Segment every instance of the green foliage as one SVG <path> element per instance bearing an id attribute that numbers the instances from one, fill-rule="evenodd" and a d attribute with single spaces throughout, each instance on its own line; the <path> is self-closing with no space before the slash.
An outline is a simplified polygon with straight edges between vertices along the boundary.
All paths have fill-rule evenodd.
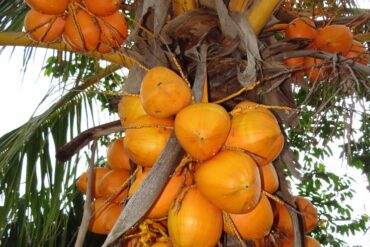
<path id="1" fill-rule="evenodd" d="M 101 69 L 98 65 L 96 60 L 80 54 L 76 54 L 68 52 L 57 52 L 56 56 L 52 56 L 47 59 L 46 64 L 43 68 L 44 72 L 44 75 L 55 78 L 58 78 L 62 80 L 62 82 L 67 82 L 71 80 L 75 83 L 75 86 L 79 85 L 84 77 L 91 76 L 95 74 L 97 70 Z"/>
<path id="2" fill-rule="evenodd" d="M 365 134 L 369 132 L 369 124 L 368 113 L 351 108 L 348 103 L 349 99 L 340 97 L 333 91 L 322 87 L 331 87 L 331 85 L 323 84 L 317 93 L 307 101 L 309 91 L 300 88 L 296 94 L 296 103 L 301 106 L 302 111 L 299 115 L 299 128 L 289 129 L 289 143 L 296 154 L 301 156 L 300 160 L 302 164 L 302 180 L 296 183 L 299 194 L 310 199 L 318 210 L 320 226 L 311 234 L 325 246 L 345 246 L 345 242 L 338 237 L 338 235 L 351 235 L 360 232 L 366 232 L 370 222 L 369 215 L 365 214 L 356 219 L 351 216 L 355 213 L 352 207 L 354 191 L 352 188 L 355 181 L 346 175 L 342 176 L 329 171 L 325 166 L 329 165 L 324 163 L 325 158 L 333 156 L 332 148 L 340 149 L 343 154 L 347 156 L 348 165 L 360 169 L 366 174 L 366 168 L 369 163 L 367 159 L 369 152 L 369 141 Z M 360 123 L 359 127 L 352 126 L 349 134 L 347 115 L 355 114 Z M 350 142 L 351 149 L 348 149 L 348 137 L 356 134 L 360 138 L 351 138 Z M 330 99 L 329 107 L 321 107 L 326 99 Z M 335 145 L 335 143 L 345 143 L 342 145 Z M 365 99 L 359 97 L 360 102 Z M 322 111 L 318 112 L 320 107 Z"/>
<path id="3" fill-rule="evenodd" d="M 101 110 L 106 109 L 110 112 L 113 113 L 117 113 L 117 105 L 121 98 L 120 92 L 121 94 L 123 91 L 122 87 L 124 80 L 122 76 L 117 73 L 112 73 L 112 74 L 104 78 L 100 84 L 93 88 L 93 92 L 97 94 L 97 98 L 99 101 L 101 105 Z"/>
<path id="4" fill-rule="evenodd" d="M 93 116 L 94 111 L 91 103 L 97 96 L 91 88 L 93 84 L 100 80 L 100 74 L 95 72 L 95 60 L 78 55 L 71 57 L 77 61 L 69 63 L 60 62 L 70 68 L 75 66 L 75 72 L 71 70 L 64 70 L 67 75 L 52 69 L 46 72 L 51 76 L 69 79 L 75 78 L 72 89 L 68 81 L 63 81 L 64 94 L 42 114 L 33 117 L 26 123 L 20 127 L 0 137 L 0 192 L 4 199 L 4 204 L 0 209 L 0 242 L 2 246 L 54 246 L 66 246 L 74 241 L 82 215 L 82 199 L 80 194 L 76 192 L 74 184 L 76 178 L 78 158 L 66 163 L 55 162 L 55 158 L 50 155 L 71 139 L 81 132 L 82 113 Z M 49 58 L 45 69 L 56 67 L 55 59 Z M 101 70 L 103 75 L 109 74 L 111 70 Z"/>
<path id="5" fill-rule="evenodd" d="M 23 0 L 1 0 L 0 3 L 0 30 L 11 31 L 21 31 L 23 27 L 23 23 L 24 17 L 29 8 L 27 6 L 24 2 Z"/>
<path id="6" fill-rule="evenodd" d="M 349 165 L 354 167 L 363 171 L 363 173 L 367 175 L 369 185 L 368 188 L 370 188 L 370 140 L 368 136 L 370 132 L 370 121 L 368 113 L 362 113 L 360 120 L 360 127 L 357 133 L 361 133 L 358 138 L 349 140 L 341 146 L 343 150 L 342 155 L 346 156 Z M 349 151 L 343 151 L 345 150 L 350 150 Z"/>
<path id="7" fill-rule="evenodd" d="M 66 187 L 74 183 L 77 166 L 71 162 L 64 164 L 57 162 L 50 156 L 51 144 L 57 149 L 67 141 L 68 133 L 75 134 L 69 127 L 80 121 L 82 101 L 89 99 L 81 96 L 62 102 L 70 97 L 64 97 L 60 104 L 56 104 L 43 114 L 33 118 L 24 125 L 0 138 L 0 192 L 4 197 L 4 206 L 0 215 L 0 239 L 3 246 L 13 246 L 14 242 L 10 242 L 13 238 L 17 238 L 18 246 L 55 246 L 61 241 L 60 234 L 67 234 L 63 226 L 70 224 L 69 219 L 78 217 L 74 211 L 65 211 L 62 209 L 75 209 L 73 202 L 76 194 L 72 188 Z M 68 233 L 72 235 L 75 230 Z"/>

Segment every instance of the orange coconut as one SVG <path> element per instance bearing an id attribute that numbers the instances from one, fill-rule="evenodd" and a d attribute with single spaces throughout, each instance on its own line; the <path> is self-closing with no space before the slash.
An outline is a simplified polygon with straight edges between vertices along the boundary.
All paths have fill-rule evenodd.
<path id="1" fill-rule="evenodd" d="M 105 201 L 105 198 L 98 198 L 91 204 L 92 214 L 92 218 L 91 216 L 89 227 L 89 231 L 90 231 L 97 234 L 106 234 L 109 232 L 106 228 L 105 226 L 106 222 L 106 212 L 112 207 L 116 205 Z"/>
<path id="2" fill-rule="evenodd" d="M 322 66 L 323 60 L 311 57 L 306 57 L 305 60 L 306 73 L 311 83 L 315 83 L 321 81 L 326 78 L 327 73 L 327 69 L 326 69 Z"/>
<path id="3" fill-rule="evenodd" d="M 231 130 L 226 141 L 225 146 L 240 148 L 249 152 L 256 161 L 258 165 L 265 165 L 271 162 L 278 156 L 282 149 L 284 144 L 284 138 L 282 134 L 278 123 L 275 117 L 271 114 L 266 113 L 259 110 L 246 111 L 241 114 L 237 115 L 232 118 Z"/>
<path id="4" fill-rule="evenodd" d="M 277 174 L 275 169 L 272 163 L 270 163 L 268 164 L 263 166 L 259 166 L 259 170 L 261 177 L 261 179 L 262 189 L 267 192 L 271 194 L 275 193 L 278 189 L 279 185 L 279 182 Z"/>
<path id="5" fill-rule="evenodd" d="M 190 178 L 188 175 L 185 180 L 184 175 L 177 175 L 172 177 L 171 177 L 158 197 L 145 217 L 150 218 L 161 218 L 166 216 L 174 199 L 184 184 L 185 182 L 189 183 Z M 139 187 L 144 179 L 151 170 L 147 170 L 143 172 L 138 174 L 135 181 L 131 186 L 129 192 L 129 196 L 132 196 Z"/>
<path id="6" fill-rule="evenodd" d="M 99 18 L 98 22 L 101 32 L 99 49 L 102 45 L 110 48 L 110 50 L 120 48 L 123 43 L 126 39 L 128 34 L 128 28 L 125 20 L 121 13 L 118 12 L 118 11 L 113 14 L 108 16 Z"/>
<path id="7" fill-rule="evenodd" d="M 55 41 L 59 39 L 62 34 L 64 30 L 65 24 L 65 20 L 61 17 L 53 15 L 42 14 L 32 9 L 27 12 L 24 21 L 24 26 L 26 31 L 33 40 L 40 42 L 45 42 L 50 43 Z"/>
<path id="8" fill-rule="evenodd" d="M 117 11 L 119 8 L 121 1 L 117 0 L 107 0 L 101 1 L 103 0 L 98 1 L 94 0 L 84 0 L 84 2 L 88 10 L 92 12 L 94 14 L 98 16 L 105 16 L 110 15 Z"/>
<path id="9" fill-rule="evenodd" d="M 356 60 L 355 61 L 364 65 L 368 65 L 367 64 L 369 60 L 369 54 L 364 53 L 367 51 L 367 50 L 365 46 L 359 42 L 355 40 L 353 40 L 352 45 L 350 50 L 347 54 L 346 57 L 349 58 Z"/>
<path id="10" fill-rule="evenodd" d="M 25 0 L 26 3 L 33 9 L 41 13 L 52 15 L 59 15 L 64 13 L 68 6 L 69 0 Z"/>
<path id="11" fill-rule="evenodd" d="M 172 247 L 169 241 L 163 242 L 164 241 L 160 242 L 157 242 L 152 245 L 152 247 Z"/>
<path id="12" fill-rule="evenodd" d="M 303 220 L 305 232 L 307 233 L 311 231 L 316 227 L 318 223 L 318 219 L 317 212 L 311 202 L 306 199 L 302 197 L 296 197 L 296 203 L 299 211 L 301 212 Z M 293 235 L 293 228 L 290 216 L 287 208 L 283 205 L 277 203 L 277 215 L 275 216 L 275 220 L 274 224 L 278 229 L 288 235 Z"/>
<path id="13" fill-rule="evenodd" d="M 293 73 L 295 77 L 299 77 L 304 75 L 305 67 L 304 68 L 305 62 L 305 57 L 292 57 L 294 58 L 289 58 L 284 60 L 284 63 L 289 67 L 294 69 L 298 69 L 301 68 L 301 69 L 296 71 Z"/>
<path id="14" fill-rule="evenodd" d="M 171 70 L 165 67 L 158 66 L 149 70 L 144 77 L 141 85 L 140 96 L 143 107 L 148 114 L 157 117 L 164 118 L 172 116 L 191 103 L 191 90 L 184 80 L 181 77 Z"/>
<path id="15" fill-rule="evenodd" d="M 173 120 L 169 118 L 156 118 L 148 115 L 144 115 L 132 122 L 131 126 L 135 127 L 131 129 L 127 129 L 124 141 L 125 148 L 130 159 L 138 165 L 146 167 L 152 167 L 155 163 L 159 157 L 167 142 L 172 132 Z"/>
<path id="16" fill-rule="evenodd" d="M 144 115 L 146 115 L 146 113 L 143 107 L 142 106 L 139 96 L 131 95 L 123 95 L 118 105 L 118 114 L 120 118 L 121 122 L 121 123 L 124 128 L 130 125 L 135 120 L 140 117 Z"/>
<path id="17" fill-rule="evenodd" d="M 297 206 L 302 215 L 304 226 L 306 233 L 310 232 L 315 229 L 318 225 L 318 216 L 316 208 L 313 205 L 309 200 L 305 198 L 300 196 L 296 196 L 295 199 Z"/>
<path id="18" fill-rule="evenodd" d="M 251 211 L 245 214 L 229 214 L 237 230 L 243 239 L 247 240 L 258 239 L 268 235 L 273 224 L 273 214 L 272 209 L 270 203 L 268 199 L 265 195 L 262 195 L 260 200 L 255 208 Z M 224 230 L 229 234 L 234 235 L 232 228 L 224 222 Z"/>
<path id="19" fill-rule="evenodd" d="M 197 170 L 195 174 L 195 178 L 196 184 L 200 191 L 204 194 L 207 199 L 219 208 L 229 213 L 240 214 L 250 212 L 257 204 L 261 195 L 261 183 L 260 176 L 257 165 L 250 156 L 242 152 L 225 150 L 220 152 L 212 158 L 204 162 Z"/>
<path id="20" fill-rule="evenodd" d="M 123 205 L 121 204 L 114 204 L 113 206 L 108 208 L 105 213 L 105 220 L 104 227 L 106 231 L 110 232 L 118 219 L 123 209 Z"/>
<path id="21" fill-rule="evenodd" d="M 294 58 L 289 58 L 284 60 L 284 63 L 289 67 L 296 68 L 303 67 L 304 65 L 304 61 L 305 57 L 292 57 Z"/>
<path id="22" fill-rule="evenodd" d="M 123 201 L 126 197 L 128 192 L 127 187 L 123 188 L 121 187 L 126 183 L 127 186 L 127 180 L 129 177 L 129 171 L 124 169 L 114 169 L 105 174 L 102 178 L 98 186 L 100 191 L 104 197 L 113 199 L 113 201 L 118 203 Z"/>
<path id="23" fill-rule="evenodd" d="M 319 32 L 314 41 L 315 45 L 321 50 L 334 53 L 340 53 L 344 56 L 349 52 L 352 45 L 353 36 L 349 28 L 344 25 L 329 25 L 319 30 Z"/>
<path id="24" fill-rule="evenodd" d="M 258 105 L 258 103 L 251 101 L 242 101 L 235 106 L 233 110 L 234 112 L 236 111 L 241 113 L 246 112 L 256 111 L 264 113 L 269 115 L 273 118 L 275 118 L 274 114 L 268 109 L 264 107 Z"/>
<path id="25" fill-rule="evenodd" d="M 92 191 L 92 196 L 98 198 L 96 197 L 101 197 L 102 195 L 99 189 L 99 184 L 103 176 L 110 171 L 110 169 L 103 167 L 97 167 L 95 168 L 94 169 L 94 185 Z M 86 171 L 79 177 L 76 183 L 77 188 L 81 193 L 86 194 L 87 189 L 88 177 L 88 171 Z"/>
<path id="26" fill-rule="evenodd" d="M 305 236 L 305 247 L 319 247 L 321 246 L 319 242 L 316 240 L 308 236 Z M 282 242 L 280 244 L 281 247 L 294 247 L 294 237 L 291 236 L 287 238 L 282 240 Z"/>
<path id="27" fill-rule="evenodd" d="M 281 231 L 288 235 L 292 235 L 293 233 L 292 223 L 291 220 L 288 209 L 287 208 L 285 205 L 282 205 L 278 203 L 274 205 L 276 205 L 276 211 L 274 221 L 274 226 Z"/>
<path id="28" fill-rule="evenodd" d="M 288 24 L 286 31 L 286 38 L 301 38 L 314 39 L 318 34 L 315 24 L 312 20 L 306 17 L 300 17 L 293 20 L 293 21 Z"/>
<path id="29" fill-rule="evenodd" d="M 107 156 L 108 164 L 111 169 L 124 169 L 129 170 L 131 169 L 129 160 L 127 152 L 125 150 L 123 142 L 124 142 L 124 137 L 121 137 L 112 142 L 109 147 L 107 152 Z"/>
<path id="30" fill-rule="evenodd" d="M 188 153 L 197 160 L 203 161 L 208 159 L 215 155 L 221 148 L 225 142 L 229 132 L 231 123 L 229 115 L 223 107 L 219 105 L 211 103 L 197 103 L 189 106 L 180 111 L 176 116 L 175 123 L 175 130 L 176 136 L 179 142 L 184 149 Z"/>
<path id="31" fill-rule="evenodd" d="M 221 237 L 222 229 L 222 212 L 208 201 L 197 188 L 191 188 L 186 194 L 181 202 L 181 206 L 178 212 L 176 210 L 176 206 L 171 208 L 168 215 L 168 230 L 171 242 L 174 246 L 183 247 L 211 247 L 215 246 Z"/>
<path id="32" fill-rule="evenodd" d="M 98 46 L 97 51 L 100 53 L 109 53 L 113 51 L 111 46 L 107 44 L 103 43 L 100 43 Z"/>
<path id="33" fill-rule="evenodd" d="M 100 31 L 98 26 L 94 17 L 91 16 L 86 12 L 82 10 L 76 10 L 75 21 L 72 15 L 68 15 L 66 21 L 65 29 L 63 34 L 63 38 L 67 45 L 72 49 L 76 51 L 81 51 L 86 50 L 90 51 L 96 49 L 99 43 L 100 39 Z"/>

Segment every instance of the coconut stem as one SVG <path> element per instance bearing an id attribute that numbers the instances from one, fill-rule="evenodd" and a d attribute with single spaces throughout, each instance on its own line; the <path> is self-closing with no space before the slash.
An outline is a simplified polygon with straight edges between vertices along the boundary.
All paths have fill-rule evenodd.
<path id="1" fill-rule="evenodd" d="M 98 142 L 94 141 L 91 147 L 91 156 L 89 164 L 89 169 L 87 187 L 85 204 L 84 205 L 84 210 L 82 219 L 80 227 L 78 233 L 77 239 L 75 243 L 75 247 L 82 247 L 84 242 L 85 237 L 89 226 L 92 215 L 91 202 L 92 204 L 92 189 L 94 185 L 94 179 L 95 181 L 94 172 L 95 155 L 96 151 L 97 143 Z"/>
<path id="2" fill-rule="evenodd" d="M 266 161 L 267 160 L 263 157 L 250 151 L 244 149 L 239 147 L 225 146 L 224 147 L 223 145 L 222 150 L 227 150 L 231 151 L 240 152 L 247 154 L 257 163 L 255 159 L 255 157 L 257 157 L 261 159 Z"/>
<path id="3" fill-rule="evenodd" d="M 174 173 L 175 174 L 180 174 L 182 169 L 188 164 L 189 164 L 189 163 L 194 161 L 192 157 L 188 154 L 186 154 L 180 162 Z M 187 173 L 187 170 L 184 172 Z"/>
<path id="4" fill-rule="evenodd" d="M 195 187 L 195 185 L 190 185 L 192 186 L 188 186 L 182 189 L 182 190 L 177 196 L 174 200 L 173 205 L 174 211 L 176 215 L 179 211 L 180 211 L 182 202 L 186 195 L 189 190 Z"/>
<path id="5" fill-rule="evenodd" d="M 166 48 L 170 54 L 172 59 L 182 78 L 191 89 L 191 85 L 186 76 L 176 57 L 171 50 L 166 42 L 164 42 L 163 38 L 158 34 L 160 40 L 166 47 Z M 149 35 L 149 37 L 154 39 L 156 38 L 153 32 L 149 30 L 143 26 L 137 21 L 129 16 L 125 15 L 126 18 L 131 21 L 139 28 L 145 32 Z"/>
<path id="6" fill-rule="evenodd" d="M 170 129 L 174 129 L 174 127 L 172 126 L 161 125 L 149 124 L 145 124 L 147 125 L 143 125 L 133 126 L 133 125 L 125 127 L 124 129 L 126 130 L 129 129 L 135 129 L 150 128 L 159 128 Z"/>
<path id="7" fill-rule="evenodd" d="M 124 92 L 120 95 L 124 96 L 128 96 L 139 97 L 140 95 L 139 94 L 135 94 L 126 92 Z"/>
<path id="8" fill-rule="evenodd" d="M 233 232 L 233 233 L 237 238 L 239 240 L 240 244 L 242 247 L 246 247 L 246 245 L 242 238 L 241 237 L 235 225 L 230 216 L 230 214 L 224 211 L 222 211 L 223 215 L 223 218 L 225 223 L 229 229 L 231 228 Z"/>
<path id="9" fill-rule="evenodd" d="M 207 103 L 209 102 L 208 95 L 208 82 L 207 71 L 207 67 L 205 67 L 204 74 L 204 79 L 202 91 L 202 97 L 200 101 L 202 103 Z"/>
<path id="10" fill-rule="evenodd" d="M 141 170 L 141 167 L 137 167 L 134 171 L 125 181 L 119 188 L 116 192 L 109 197 L 107 199 L 108 203 L 109 202 L 116 198 L 123 190 L 127 188 L 131 180 L 135 177 L 139 170 Z"/>
<path id="11" fill-rule="evenodd" d="M 232 98 L 236 97 L 240 95 L 244 92 L 246 92 L 252 90 L 261 83 L 259 82 L 261 81 L 257 81 L 255 82 L 251 85 L 247 87 L 244 87 L 235 93 L 232 94 L 222 99 L 218 100 L 212 103 L 220 104 L 232 99 Z"/>
<path id="12" fill-rule="evenodd" d="M 20 32 L 0 32 L 0 46 L 19 46 L 36 47 L 40 47 L 59 50 L 60 51 L 71 51 L 75 52 L 63 42 L 56 42 L 51 44 L 43 42 L 35 42 L 27 37 L 26 33 Z M 140 68 L 141 67 L 139 62 L 134 58 L 128 55 L 121 53 L 124 51 L 120 50 L 109 54 L 102 54 L 94 51 L 88 52 L 78 51 L 77 53 L 83 54 L 87 56 L 94 57 L 105 60 L 124 67 L 130 68 L 133 64 L 137 64 Z M 142 65 L 142 68 L 146 67 Z"/>
<path id="13" fill-rule="evenodd" d="M 263 192 L 264 196 L 265 195 L 269 198 L 278 203 L 278 204 L 285 205 L 285 203 L 278 197 L 269 193 L 270 192 L 264 191 Z"/>
<path id="14" fill-rule="evenodd" d="M 247 111 L 252 110 L 254 110 L 258 108 L 262 108 L 280 110 L 292 111 L 296 111 L 298 110 L 287 106 L 267 105 L 259 104 L 255 104 L 257 105 L 251 106 L 239 107 L 231 111 L 230 114 L 232 116 L 236 116 L 242 114 Z"/>

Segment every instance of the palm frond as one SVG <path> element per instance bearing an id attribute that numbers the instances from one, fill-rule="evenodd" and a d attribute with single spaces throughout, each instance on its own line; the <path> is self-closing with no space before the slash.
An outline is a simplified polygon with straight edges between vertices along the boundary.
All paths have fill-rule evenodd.
<path id="1" fill-rule="evenodd" d="M 42 114 L 31 118 L 28 122 L 16 129 L 0 137 L 0 192 L 3 196 L 4 206 L 0 208 L 0 242 L 2 246 L 59 246 L 63 242 L 63 246 L 67 246 L 69 241 L 74 238 L 73 234 L 78 229 L 79 219 L 83 213 L 79 209 L 83 203 L 73 186 L 76 176 L 77 165 L 71 161 L 65 164 L 54 162 L 55 158 L 51 156 L 60 147 L 75 136 L 76 132 L 80 132 L 84 111 L 90 120 L 94 112 L 93 101 L 97 94 L 86 93 L 88 89 L 102 78 L 116 70 L 119 66 L 111 65 L 97 74 L 88 78 L 81 84 L 70 90 Z"/>
<path id="2" fill-rule="evenodd" d="M 75 118 L 81 118 L 81 114 L 77 114 L 79 108 L 83 107 L 83 101 L 92 100 L 85 96 L 79 95 L 72 99 L 53 112 L 48 111 L 40 116 L 32 118 L 30 121 L 11 133 L 0 139 L 1 159 L 0 190 L 4 197 L 4 213 L 0 217 L 0 226 L 1 242 L 8 243 L 14 246 L 14 242 L 11 242 L 12 229 L 15 225 L 18 238 L 18 246 L 28 246 L 45 245 L 54 246 L 57 242 L 58 228 L 63 228 L 64 224 L 61 218 L 65 212 L 61 211 L 61 205 L 71 208 L 71 203 L 76 195 L 66 193 L 65 185 L 71 185 L 75 178 L 76 166 L 72 166 L 72 161 L 64 165 L 52 162 L 54 159 L 50 157 L 50 141 L 57 148 L 67 141 L 68 133 L 74 130 L 69 127 L 69 122 Z M 52 232 L 55 236 L 50 235 Z"/>
<path id="3" fill-rule="evenodd" d="M 9 31 L 20 31 L 22 30 L 24 17 L 29 8 L 27 6 L 24 2 L 23 0 L 0 0 L 0 30 Z"/>

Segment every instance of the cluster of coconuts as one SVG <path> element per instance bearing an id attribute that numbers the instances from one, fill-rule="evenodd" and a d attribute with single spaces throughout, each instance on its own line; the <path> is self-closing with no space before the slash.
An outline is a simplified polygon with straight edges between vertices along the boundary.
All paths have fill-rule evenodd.
<path id="1" fill-rule="evenodd" d="M 369 56 L 366 52 L 367 50 L 365 46 L 359 42 L 353 39 L 353 35 L 348 27 L 344 25 L 328 25 L 322 28 L 317 29 L 314 21 L 306 17 L 299 17 L 289 23 L 285 31 L 285 37 L 289 39 L 300 38 L 310 39 L 313 41 L 308 45 L 307 49 L 319 50 L 333 53 L 337 53 L 347 58 L 364 65 L 367 65 L 369 61 Z M 284 61 L 287 66 L 294 68 L 302 68 L 299 70 L 294 72 L 294 75 L 298 77 L 305 75 L 307 75 L 310 82 L 315 83 L 324 79 L 331 73 L 330 65 L 326 66 L 323 65 L 323 60 L 321 59 L 310 57 L 296 57 L 287 59 Z"/>
<path id="2" fill-rule="evenodd" d="M 118 110 L 122 125 L 126 129 L 125 136 L 116 140 L 109 146 L 107 156 L 108 168 L 95 168 L 93 195 L 96 199 L 93 203 L 93 216 L 90 222 L 89 231 L 100 234 L 107 234 L 115 223 L 123 209 L 124 201 L 136 191 L 159 157 L 173 131 L 194 165 L 192 169 L 172 175 L 165 187 L 146 215 L 145 219 L 156 220 L 166 219 L 164 223 L 169 239 L 153 234 L 151 239 L 146 239 L 144 243 L 154 246 L 213 246 L 217 244 L 223 231 L 235 236 L 236 232 L 245 240 L 252 240 L 259 246 L 266 246 L 264 238 L 270 234 L 272 228 L 279 232 L 282 237 L 278 246 L 293 246 L 293 229 L 287 206 L 269 200 L 263 191 L 272 194 L 277 191 L 279 184 L 276 172 L 271 162 L 278 156 L 283 146 L 284 139 L 276 119 L 270 111 L 253 102 L 246 101 L 239 104 L 229 113 L 220 105 L 206 102 L 192 103 L 192 93 L 186 82 L 172 70 L 164 67 L 155 67 L 147 72 L 141 84 L 140 95 L 124 95 L 119 103 Z M 302 215 L 305 232 L 310 232 L 318 225 L 317 213 L 311 202 L 302 197 L 296 197 L 296 203 Z M 129 160 L 133 161 L 140 168 L 132 185 L 127 189 L 130 167 Z M 77 187 L 82 193 L 86 193 L 87 179 L 87 171 L 77 180 Z M 136 238 L 129 241 L 125 246 L 146 246 Z M 314 239 L 306 237 L 307 246 L 320 246 Z M 224 221 L 223 212 L 228 213 L 232 223 Z"/>
<path id="3" fill-rule="evenodd" d="M 69 48 L 74 51 L 98 51 L 102 53 L 107 53 L 120 48 L 126 39 L 128 34 L 128 28 L 123 13 L 119 11 L 120 1 L 116 0 L 102 0 L 98 1 L 92 0 L 55 0 L 51 1 L 43 0 L 26 0 L 27 5 L 31 8 L 25 17 L 24 24 L 25 29 L 31 39 L 38 42 L 52 43 L 62 38 Z"/>
<path id="4" fill-rule="evenodd" d="M 264 238 L 270 234 L 272 228 L 282 233 L 281 246 L 293 246 L 293 237 L 292 224 L 286 206 L 272 201 L 265 195 L 264 191 L 272 194 L 278 190 L 279 183 L 272 161 L 279 155 L 285 141 L 277 121 L 272 112 L 256 103 L 247 101 L 240 103 L 229 113 L 221 105 L 205 102 L 193 103 L 191 90 L 185 80 L 168 68 L 156 67 L 149 70 L 142 81 L 140 95 L 124 95 L 118 106 L 118 110 L 122 125 L 126 129 L 124 138 L 119 140 L 123 145 L 120 154 L 131 160 L 141 168 L 128 192 L 129 197 L 135 192 L 158 159 L 173 131 L 181 145 L 194 165 L 190 172 L 177 173 L 172 176 L 145 217 L 149 219 L 161 219 L 167 217 L 167 227 L 169 239 L 165 246 L 203 246 L 215 246 L 219 240 L 223 231 L 235 236 L 235 229 L 244 240 L 252 240 L 263 246 Z M 312 203 L 302 197 L 297 197 L 297 204 L 302 215 L 307 233 L 317 226 L 317 213 Z M 223 212 L 228 213 L 235 227 L 224 221 Z M 310 246 L 319 246 L 318 242 L 306 236 L 306 241 L 315 244 Z M 152 244 L 156 244 L 156 239 L 152 239 Z"/>
<path id="5" fill-rule="evenodd" d="M 90 220 L 88 230 L 96 234 L 106 235 L 111 231 L 119 216 L 124 208 L 128 193 L 128 187 L 130 179 L 130 162 L 123 146 L 123 139 L 122 137 L 115 140 L 109 145 L 107 153 L 107 163 L 106 167 L 94 167 L 94 177 L 91 194 L 94 199 L 91 205 L 91 212 L 92 216 Z M 180 185 L 182 184 L 182 179 L 179 175 L 178 177 L 173 177 L 162 194 L 169 196 L 176 194 Z M 156 201 L 157 209 L 151 209 L 152 215 L 147 216 L 156 219 L 167 214 L 162 212 L 169 206 L 166 206 L 166 198 Z M 88 183 L 89 171 L 85 171 L 76 182 L 76 187 L 81 193 L 86 194 Z M 146 176 L 147 172 L 140 169 L 136 176 L 135 183 L 130 186 L 130 195 L 137 187 L 139 182 Z M 152 246 L 161 247 L 170 246 L 167 239 L 159 237 Z M 137 239 L 129 239 L 129 242 L 125 242 L 123 247 L 142 246 Z"/>
<path id="6" fill-rule="evenodd" d="M 92 217 L 89 226 L 89 230 L 97 234 L 108 234 L 111 230 L 123 209 L 123 202 L 126 200 L 128 191 L 127 187 L 130 171 L 130 164 L 127 155 L 121 153 L 124 152 L 122 138 L 119 138 L 111 143 L 108 149 L 107 156 L 108 163 L 107 167 L 94 167 L 94 177 L 91 194 L 94 199 L 91 206 L 92 210 Z M 76 186 L 81 193 L 86 194 L 88 182 L 88 171 L 86 171 L 77 179 Z"/>

